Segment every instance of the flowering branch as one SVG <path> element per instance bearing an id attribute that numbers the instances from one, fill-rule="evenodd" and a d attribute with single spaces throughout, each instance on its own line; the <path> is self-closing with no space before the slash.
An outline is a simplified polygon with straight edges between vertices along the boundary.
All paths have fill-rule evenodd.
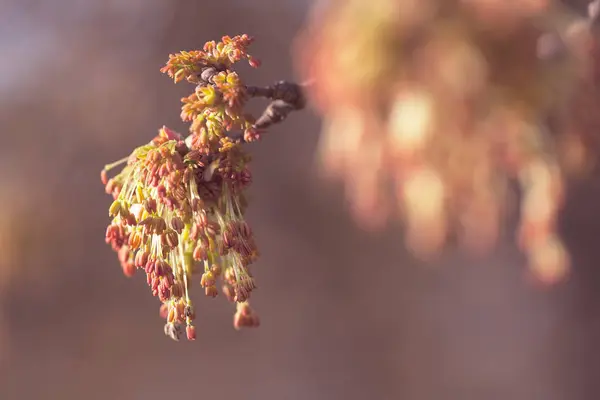
<path id="1" fill-rule="evenodd" d="M 124 274 L 131 277 L 139 268 L 145 272 L 151 291 L 162 302 L 160 314 L 166 319 L 165 334 L 175 340 L 179 339 L 184 327 L 188 340 L 196 339 L 195 314 L 189 293 L 194 275 L 201 272 L 200 283 L 208 297 L 218 296 L 217 282 L 221 282 L 221 291 L 229 301 L 236 303 L 234 328 L 259 326 L 259 318 L 247 302 L 256 284 L 249 268 L 259 257 L 251 228 L 244 220 L 246 205 L 245 191 L 252 181 L 248 165 L 250 158 L 241 146 L 245 143 L 258 140 L 264 129 L 285 119 L 291 111 L 303 109 L 305 101 L 301 85 L 282 81 L 265 88 L 246 86 L 232 66 L 244 58 L 253 67 L 258 67 L 260 62 L 246 52 L 252 40 L 247 34 L 233 37 L 224 36 L 220 42 L 207 42 L 202 51 L 181 52 L 171 56 L 161 71 L 173 79 L 175 83 L 185 80 L 196 85 L 194 93 L 182 99 L 181 119 L 191 123 L 190 134 L 186 137 L 166 127 L 161 128 L 158 135 L 148 144 L 138 147 L 125 159 L 105 166 L 101 175 L 106 191 L 115 198 L 109 210 L 112 221 L 106 232 L 106 242 L 117 252 Z M 263 97 L 273 100 L 258 119 L 244 112 L 245 103 L 252 97 Z M 107 171 L 126 163 L 121 172 L 109 179 Z"/>

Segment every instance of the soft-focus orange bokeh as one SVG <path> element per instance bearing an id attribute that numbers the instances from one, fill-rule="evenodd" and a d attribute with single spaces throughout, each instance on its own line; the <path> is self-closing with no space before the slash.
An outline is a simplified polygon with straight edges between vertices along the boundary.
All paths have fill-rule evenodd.
<path id="1" fill-rule="evenodd" d="M 263 399 L 505 399 L 588 400 L 598 393 L 598 346 L 600 303 L 597 291 L 600 182 L 595 174 L 583 184 L 571 182 L 559 227 L 572 259 L 572 278 L 550 291 L 542 291 L 523 278 L 525 260 L 510 236 L 516 221 L 507 221 L 511 229 L 499 234 L 499 246 L 488 255 L 474 260 L 450 248 L 429 264 L 418 263 L 404 248 L 404 231 L 395 226 L 375 233 L 362 232 L 346 209 L 356 207 L 370 211 L 372 228 L 388 217 L 375 191 L 348 190 L 358 200 L 346 206 L 344 192 L 335 182 L 320 179 L 315 163 L 321 122 L 309 110 L 293 114 L 252 146 L 254 180 L 249 215 L 263 257 L 253 271 L 260 284 L 252 298 L 261 315 L 260 329 L 237 332 L 232 327 L 231 306 L 197 296 L 197 341 L 174 343 L 162 334 L 157 301 L 150 295 L 142 277 L 125 278 L 104 238 L 110 200 L 99 181 L 98 172 L 106 163 L 127 155 L 132 148 L 151 139 L 163 124 L 184 132 L 185 126 L 179 119 L 179 100 L 191 87 L 175 86 L 158 71 L 170 53 L 193 48 L 225 34 L 247 33 L 257 38 L 253 50 L 263 63 L 261 70 L 240 69 L 241 77 L 256 85 L 268 85 L 280 79 L 293 79 L 292 45 L 313 3 L 298 1 L 158 1 L 94 2 L 75 0 L 0 2 L 0 45 L 4 60 L 0 65 L 0 136 L 0 241 L 0 333 L 3 345 L 0 360 L 0 400 L 139 399 L 151 400 L 172 397 Z M 403 128 L 399 140 L 417 148 L 428 112 L 428 96 L 399 97 L 395 113 L 422 116 Z M 378 146 L 372 146 L 356 172 L 357 181 L 375 189 L 379 182 L 366 172 L 384 166 Z M 477 204 L 465 218 L 472 225 L 497 215 L 486 206 L 491 194 L 486 191 L 465 198 Z M 360 142 L 351 108 L 344 118 L 326 119 L 323 125 L 342 124 L 350 150 Z M 432 193 L 440 192 L 439 180 L 427 169 L 416 179 Z M 477 86 L 477 61 L 473 65 L 468 81 Z M 417 216 L 436 226 L 429 212 Z M 430 198 L 427 209 L 435 212 L 439 204 Z M 505 214 L 518 217 L 518 209 Z M 428 2 L 412 1 L 415 7 Z"/>

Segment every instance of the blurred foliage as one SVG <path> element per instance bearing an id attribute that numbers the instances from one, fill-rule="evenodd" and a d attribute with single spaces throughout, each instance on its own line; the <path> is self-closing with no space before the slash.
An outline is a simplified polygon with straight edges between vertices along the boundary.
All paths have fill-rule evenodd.
<path id="1" fill-rule="evenodd" d="M 3 205 L 2 232 L 7 263 L 2 264 L 2 315 L 1 329 L 11 336 L 7 362 L 0 366 L 0 398 L 5 399 L 157 399 L 178 395 L 279 399 L 447 398 L 590 399 L 598 392 L 598 302 L 597 202 L 600 192 L 597 179 L 575 190 L 567 215 L 566 239 L 578 270 L 570 283 L 550 293 L 532 292 L 518 280 L 520 258 L 510 246 L 503 246 L 482 262 L 471 263 L 449 251 L 438 264 L 442 269 L 412 268 L 417 263 L 398 246 L 399 233 L 367 235 L 353 228 L 341 209 L 337 192 L 315 180 L 309 166 L 319 122 L 308 112 L 285 123 L 285 132 L 248 149 L 255 154 L 254 206 L 248 214 L 261 244 L 263 267 L 256 271 L 261 283 L 256 305 L 260 307 L 266 329 L 240 334 L 232 329 L 226 302 L 198 308 L 200 318 L 216 322 L 199 331 L 199 346 L 175 346 L 155 328 L 160 318 L 147 310 L 149 299 L 144 280 L 126 281 L 101 238 L 106 227 L 108 200 L 97 181 L 97 171 L 106 161 L 123 156 L 123 150 L 148 141 L 163 123 L 183 129 L 172 107 L 186 91 L 156 73 L 168 53 L 198 47 L 206 38 L 222 36 L 223 32 L 248 32 L 258 37 L 255 50 L 266 64 L 252 76 L 264 84 L 290 75 L 289 45 L 309 4 L 296 0 L 199 2 L 186 0 L 162 1 L 10 0 L 0 3 L 0 44 L 7 61 L 0 66 L 0 119 L 3 126 L 0 165 Z M 366 180 L 368 162 L 350 165 L 360 179 L 348 181 L 350 194 Z M 375 199 L 396 210 L 393 181 L 391 195 Z M 574 166 L 580 161 L 578 135 L 565 135 L 574 139 Z M 563 27 L 579 19 L 561 9 Z M 594 107 L 574 107 L 594 121 Z M 589 0 L 568 1 L 584 13 Z M 581 86 L 593 94 L 596 87 L 581 79 Z M 348 45 L 328 48 L 332 56 Z M 426 186 L 434 192 L 441 187 L 434 181 Z M 325 9 L 322 3 L 313 10 L 317 16 Z M 232 379 L 231 368 L 245 372 Z M 397 170 L 392 162 L 380 170 Z M 344 10 L 348 4 L 331 2 Z M 373 220 L 379 215 L 367 207 Z M 386 129 L 369 131 L 376 136 Z M 337 68 L 340 78 L 348 72 Z"/>
<path id="2" fill-rule="evenodd" d="M 547 284 L 562 279 L 569 267 L 569 257 L 556 232 L 556 220 L 564 199 L 564 178 L 589 169 L 597 150 L 598 105 L 597 74 L 598 41 L 593 28 L 596 16 L 591 6 L 589 18 L 581 19 L 558 2 L 540 0 L 509 1 L 503 0 L 378 0 L 371 2 L 357 0 L 331 1 L 315 12 L 299 43 L 298 67 L 304 77 L 316 80 L 310 93 L 325 122 L 320 149 L 326 172 L 346 182 L 346 192 L 355 214 L 364 227 L 383 227 L 392 211 L 400 215 L 407 229 L 406 242 L 415 254 L 427 258 L 438 253 L 446 243 L 458 240 L 463 247 L 476 252 L 487 251 L 496 241 L 507 214 L 515 181 L 519 185 L 520 214 L 517 242 L 528 258 L 531 272 Z M 390 202 L 390 191 L 395 193 L 396 207 Z"/>

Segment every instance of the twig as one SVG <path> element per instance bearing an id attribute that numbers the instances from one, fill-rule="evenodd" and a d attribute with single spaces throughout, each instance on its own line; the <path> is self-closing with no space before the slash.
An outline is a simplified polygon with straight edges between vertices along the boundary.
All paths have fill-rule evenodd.
<path id="1" fill-rule="evenodd" d="M 303 109 L 306 105 L 306 98 L 304 93 L 304 89 L 312 84 L 312 79 L 301 84 L 285 81 L 279 81 L 272 85 L 264 87 L 252 86 L 246 86 L 246 92 L 248 96 L 255 98 L 265 98 L 273 100 L 267 106 L 261 115 L 255 122 L 253 127 L 259 130 L 265 129 L 286 119 L 291 112 Z M 190 82 L 196 83 L 200 86 L 214 85 L 213 78 L 225 69 L 215 65 L 203 68 L 199 74 L 194 77 Z M 244 134 L 241 132 L 235 132 L 228 135 L 231 139 L 245 143 Z M 189 135 L 186 139 L 186 144 L 190 147 L 192 135 Z"/>
<path id="2" fill-rule="evenodd" d="M 284 81 L 280 81 L 269 87 L 255 87 L 251 86 L 247 87 L 247 93 L 252 97 L 264 97 L 272 99 L 271 103 L 267 106 L 260 117 L 255 122 L 254 127 L 258 129 L 264 129 L 272 125 L 282 121 L 288 116 L 290 112 L 303 109 L 306 104 L 306 99 L 304 95 L 302 86 L 295 83 Z"/>

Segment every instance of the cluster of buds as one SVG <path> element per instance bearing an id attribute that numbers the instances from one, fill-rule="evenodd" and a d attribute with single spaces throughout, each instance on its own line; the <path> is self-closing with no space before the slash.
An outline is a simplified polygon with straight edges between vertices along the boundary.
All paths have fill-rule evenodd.
<path id="1" fill-rule="evenodd" d="M 563 182 L 568 165 L 584 165 L 582 137 L 594 135 L 589 129 L 581 132 L 581 118 L 572 116 L 596 105 L 597 89 L 588 89 L 586 99 L 579 94 L 594 78 L 590 51 L 593 47 L 593 6 L 588 20 L 582 21 L 553 1 L 525 0 L 517 2 L 502 0 L 379 0 L 337 0 L 319 9 L 300 41 L 299 66 L 302 74 L 315 80 L 308 94 L 326 121 L 320 147 L 326 172 L 344 182 L 356 217 L 367 227 L 380 228 L 393 210 L 398 210 L 407 230 L 407 244 L 417 256 L 428 257 L 438 253 L 451 237 L 471 251 L 487 251 L 496 240 L 507 208 L 511 182 L 518 182 L 522 191 L 519 244 L 529 260 L 530 269 L 539 280 L 551 284 L 564 276 L 568 269 L 568 256 L 556 232 L 556 218 L 563 202 Z M 600 121 L 591 109 L 586 121 L 597 126 Z M 386 191 L 394 192 L 398 205 L 392 208 Z"/>
<path id="2" fill-rule="evenodd" d="M 247 302 L 255 285 L 249 266 L 257 260 L 258 253 L 251 229 L 244 219 L 246 204 L 244 193 L 252 179 L 248 167 L 249 157 L 242 149 L 243 139 L 232 137 L 231 131 L 244 131 L 244 137 L 255 139 L 258 135 L 251 116 L 242 113 L 247 97 L 246 88 L 231 66 L 242 59 L 247 59 L 253 67 L 259 63 L 245 51 L 251 40 L 246 34 L 232 38 L 225 36 L 220 43 L 208 42 L 202 51 L 184 52 L 171 56 L 162 71 L 178 82 L 184 79 L 197 85 L 195 92 L 182 100 L 182 120 L 191 122 L 190 133 L 187 138 L 164 126 L 151 142 L 137 148 L 126 159 L 106 166 L 101 175 L 106 191 L 115 198 L 109 210 L 112 221 L 106 230 L 106 241 L 116 251 L 125 275 L 132 276 L 138 270 L 145 272 L 151 292 L 162 302 L 160 313 L 166 320 L 165 334 L 177 341 L 184 331 L 189 341 L 196 338 L 194 307 L 189 294 L 196 276 L 207 297 L 216 297 L 220 290 L 229 301 L 238 303 L 233 327 L 258 326 L 258 318 Z M 108 171 L 122 164 L 126 164 L 117 175 L 109 179 Z"/>

